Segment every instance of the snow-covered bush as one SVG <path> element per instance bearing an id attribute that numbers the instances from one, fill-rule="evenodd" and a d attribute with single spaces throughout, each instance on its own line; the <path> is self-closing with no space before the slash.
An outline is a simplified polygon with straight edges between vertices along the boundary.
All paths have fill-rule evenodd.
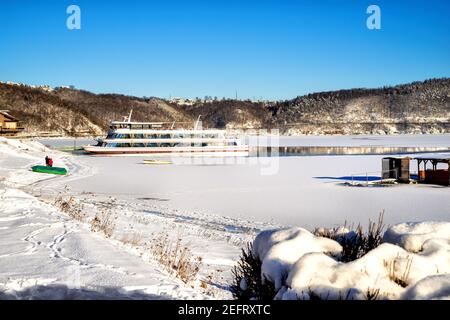
<path id="1" fill-rule="evenodd" d="M 371 223 L 368 234 L 350 231 L 344 228 L 332 230 L 316 230 L 315 235 L 302 228 L 263 231 L 254 240 L 252 254 L 261 261 L 261 279 L 267 279 L 273 282 L 276 292 L 275 299 L 418 299 L 449 298 L 450 256 L 450 222 L 429 222 L 400 224 L 390 227 L 381 239 L 382 224 L 380 219 L 378 225 Z M 355 259 L 347 259 L 343 250 L 342 241 L 336 241 L 348 236 L 363 237 L 364 241 L 356 241 L 359 250 L 364 248 Z M 321 238 L 318 234 L 328 236 Z"/>
<path id="2" fill-rule="evenodd" d="M 293 228 L 289 229 L 263 231 L 254 239 L 253 253 L 262 261 L 261 270 L 263 278 L 273 282 L 276 290 L 280 289 L 288 275 L 290 270 L 297 260 L 307 253 L 314 252 L 318 252 L 325 253 L 336 256 L 340 255 L 342 251 L 342 246 L 337 242 L 327 238 L 321 237 L 317 237 L 307 230 L 302 228 Z"/>
<path id="3" fill-rule="evenodd" d="M 409 251 L 414 252 L 419 252 L 423 250 L 423 244 L 430 239 L 448 239 L 450 232 L 450 223 L 442 222 L 425 222 L 421 223 L 406 223 L 398 224 L 388 229 L 384 235 L 384 241 L 387 242 L 399 245 Z"/>

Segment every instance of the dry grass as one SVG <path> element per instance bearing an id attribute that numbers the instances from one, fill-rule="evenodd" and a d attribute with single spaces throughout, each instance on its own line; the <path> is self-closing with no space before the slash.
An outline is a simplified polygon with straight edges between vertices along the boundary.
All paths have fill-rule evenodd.
<path id="1" fill-rule="evenodd" d="M 389 262 L 385 261 L 384 266 L 388 269 L 389 275 L 389 279 L 394 282 L 400 286 L 404 288 L 408 286 L 409 282 L 409 276 L 411 268 L 413 258 L 412 257 L 408 257 L 406 263 L 406 265 L 403 271 L 399 276 L 398 271 L 398 261 L 399 257 L 397 257 L 397 258 Z"/>
<path id="2" fill-rule="evenodd" d="M 170 239 L 167 233 L 160 233 L 152 241 L 149 249 L 150 249 L 153 256 L 169 273 L 174 275 L 179 278 L 185 283 L 189 283 L 196 279 L 198 273 L 202 262 L 202 258 L 198 256 L 197 257 L 193 256 L 191 251 L 188 246 L 184 245 L 179 236 L 174 242 Z"/>
<path id="3" fill-rule="evenodd" d="M 252 299 L 261 300 L 270 300 L 275 297 L 276 293 L 273 283 L 262 277 L 261 272 L 261 267 L 262 263 L 258 257 L 253 254 L 252 248 L 252 244 L 248 243 L 246 247 L 242 249 L 241 256 L 236 266 L 233 267 L 232 271 L 233 279 L 233 283 L 231 286 L 231 290 L 235 298 L 239 300 L 243 300 L 247 301 Z"/>
<path id="4" fill-rule="evenodd" d="M 85 220 L 86 216 L 83 209 L 83 204 L 79 202 L 72 196 L 70 196 L 66 197 L 61 194 L 59 194 L 56 198 L 54 202 L 54 205 L 61 211 L 65 213 L 75 220 L 82 222 Z"/>
<path id="5" fill-rule="evenodd" d="M 117 216 L 112 210 L 116 202 L 112 198 L 108 202 L 104 203 L 102 208 L 100 208 L 91 222 L 91 231 L 98 232 L 102 232 L 108 239 L 113 235 L 116 225 Z"/>
<path id="6" fill-rule="evenodd" d="M 132 246 L 140 246 L 142 243 L 143 239 L 143 235 L 140 233 L 126 233 L 128 234 L 124 234 L 121 240 L 122 243 L 131 245 Z"/>
<path id="7" fill-rule="evenodd" d="M 366 300 L 377 300 L 379 296 L 380 292 L 380 289 L 378 288 L 368 288 L 366 293 L 365 296 Z"/>

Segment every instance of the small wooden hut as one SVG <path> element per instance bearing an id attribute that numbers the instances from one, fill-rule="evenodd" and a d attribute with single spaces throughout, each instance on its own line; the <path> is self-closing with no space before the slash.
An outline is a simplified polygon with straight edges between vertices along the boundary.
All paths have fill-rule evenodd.
<path id="1" fill-rule="evenodd" d="M 410 157 L 384 157 L 382 160 L 382 180 L 389 179 L 394 179 L 399 182 L 404 183 L 410 183 Z"/>

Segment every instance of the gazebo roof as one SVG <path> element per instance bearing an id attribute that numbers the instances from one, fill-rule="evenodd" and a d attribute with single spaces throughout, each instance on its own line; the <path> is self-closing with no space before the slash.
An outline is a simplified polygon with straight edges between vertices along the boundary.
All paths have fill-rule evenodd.
<path id="1" fill-rule="evenodd" d="M 446 162 L 450 161 L 450 153 L 435 153 L 431 154 L 426 154 L 417 156 L 412 159 L 421 160 L 426 160 L 439 161 Z"/>

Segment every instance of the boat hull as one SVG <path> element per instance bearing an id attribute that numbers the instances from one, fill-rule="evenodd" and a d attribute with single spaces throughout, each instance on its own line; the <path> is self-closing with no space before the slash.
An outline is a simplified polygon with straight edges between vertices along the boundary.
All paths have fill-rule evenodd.
<path id="1" fill-rule="evenodd" d="M 144 165 L 145 164 L 154 165 L 165 165 L 172 164 L 172 161 L 155 160 L 151 159 L 153 160 L 143 160 Z"/>
<path id="2" fill-rule="evenodd" d="M 85 151 L 92 154 L 115 155 L 149 154 L 156 155 L 169 155 L 192 156 L 248 156 L 249 152 L 248 146 L 205 147 L 112 147 L 90 146 L 83 146 Z"/>
<path id="3" fill-rule="evenodd" d="M 33 172 L 44 173 L 60 175 L 66 175 L 67 173 L 67 169 L 59 167 L 55 167 L 36 165 L 38 166 L 34 166 L 31 168 Z"/>

